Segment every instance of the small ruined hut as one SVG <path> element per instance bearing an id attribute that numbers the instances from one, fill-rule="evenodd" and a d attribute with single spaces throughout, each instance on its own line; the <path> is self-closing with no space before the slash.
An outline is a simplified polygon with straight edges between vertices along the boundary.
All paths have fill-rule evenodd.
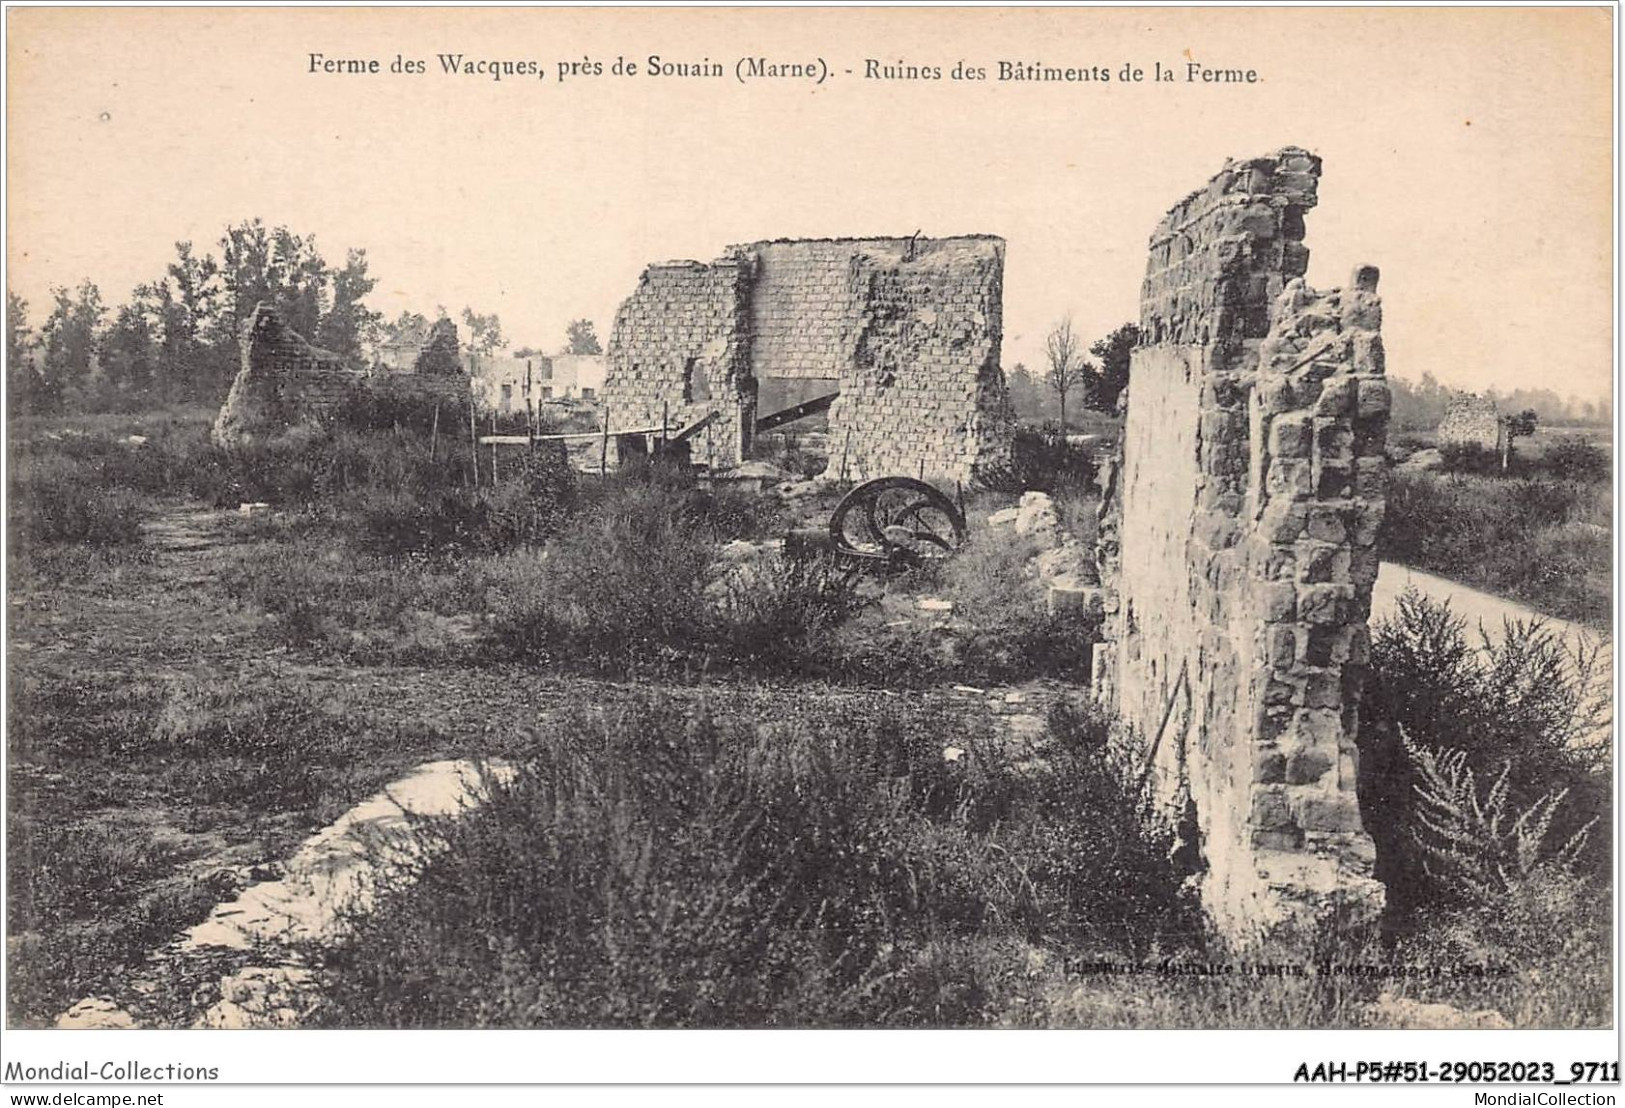
<path id="1" fill-rule="evenodd" d="M 213 426 L 212 438 L 218 445 L 232 447 L 330 424 L 363 395 L 427 396 L 467 405 L 470 386 L 455 357 L 457 338 L 455 325 L 448 320 L 436 325 L 417 357 L 413 373 L 368 373 L 329 351 L 313 346 L 288 325 L 278 308 L 262 301 L 243 325 L 239 338 L 240 367 Z M 444 352 L 448 341 L 454 354 L 447 373 Z"/>
<path id="2" fill-rule="evenodd" d="M 1504 448 L 1506 429 L 1504 420 L 1494 399 L 1470 393 L 1462 393 L 1453 398 L 1436 430 L 1436 441 L 1440 444 L 1472 445 L 1499 453 Z"/>

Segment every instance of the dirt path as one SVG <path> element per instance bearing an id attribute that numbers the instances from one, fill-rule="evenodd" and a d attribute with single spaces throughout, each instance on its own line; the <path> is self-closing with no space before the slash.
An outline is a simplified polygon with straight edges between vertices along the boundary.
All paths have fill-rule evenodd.
<path id="1" fill-rule="evenodd" d="M 1383 563 L 1373 588 L 1371 618 L 1374 622 L 1397 614 L 1399 598 L 1406 588 L 1413 587 L 1432 600 L 1448 603 L 1453 612 L 1464 618 L 1470 632 L 1480 628 L 1494 640 L 1502 638 L 1506 621 L 1542 621 L 1572 646 L 1599 647 L 1604 651 L 1603 665 L 1611 668 L 1612 646 L 1605 636 L 1577 623 L 1546 615 L 1528 607 L 1435 575 L 1393 563 Z"/>
<path id="2" fill-rule="evenodd" d="M 145 967 L 128 980 L 124 992 L 139 997 L 158 993 L 162 980 L 197 962 L 219 966 L 238 964 L 219 978 L 213 994 L 219 997 L 196 1018 L 193 1027 L 234 1029 L 292 1027 L 318 1002 L 316 984 L 301 951 L 308 944 L 330 945 L 342 935 L 347 914 L 368 911 L 385 884 L 398 886 L 420 858 L 423 840 L 412 833 L 417 820 L 457 816 L 474 809 L 486 798 L 487 783 L 511 779 L 511 765 L 458 760 L 422 764 L 308 839 L 276 872 L 215 907 L 206 919 L 149 956 Z M 82 999 L 59 1018 L 55 1026 L 66 1029 L 133 1028 L 141 1023 L 113 997 L 98 996 Z"/>

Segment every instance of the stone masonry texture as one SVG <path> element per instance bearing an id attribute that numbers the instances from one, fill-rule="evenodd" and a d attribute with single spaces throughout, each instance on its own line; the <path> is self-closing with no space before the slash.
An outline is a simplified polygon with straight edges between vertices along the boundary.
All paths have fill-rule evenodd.
<path id="1" fill-rule="evenodd" d="M 1499 450 L 1502 445 L 1502 427 L 1499 409 L 1494 399 L 1471 394 L 1462 394 L 1453 399 L 1436 430 L 1436 441 L 1440 444 L 1472 444 L 1487 450 Z"/>
<path id="2" fill-rule="evenodd" d="M 1266 157 L 1231 164 L 1172 210 L 1154 232 L 1142 295 L 1142 344 L 1133 354 L 1121 454 L 1108 478 L 1099 555 L 1109 619 L 1094 665 L 1097 689 L 1143 740 L 1157 794 L 1201 848 L 1203 902 L 1222 933 L 1239 942 L 1312 924 L 1326 915 L 1366 917 L 1380 908 L 1382 890 L 1372 877 L 1373 845 L 1363 828 L 1355 790 L 1358 711 L 1369 648 L 1367 625 L 1388 470 L 1384 452 L 1389 406 L 1374 268 L 1361 267 L 1347 288 L 1320 293 L 1305 285 L 1304 215 L 1316 204 L 1321 161 L 1302 149 L 1288 148 Z"/>
<path id="3" fill-rule="evenodd" d="M 300 426 L 319 426 L 341 412 L 366 374 L 348 367 L 338 355 L 313 346 L 292 329 L 273 306 L 260 302 L 239 335 L 241 366 L 213 427 L 213 441 L 222 446 L 240 446 L 253 440 L 278 436 Z"/>
<path id="4" fill-rule="evenodd" d="M 824 381 L 841 394 L 829 413 L 830 475 L 858 480 L 896 474 L 971 482 L 1008 463 L 1011 422 L 1000 361 L 1004 243 L 996 237 L 972 236 L 948 239 L 900 238 L 771 241 L 731 247 L 710 265 L 689 262 L 650 266 L 617 315 L 609 346 L 604 400 L 611 413 L 611 428 L 656 425 L 667 408 L 673 423 L 685 424 L 717 409 L 724 419 L 696 442 L 694 457 L 720 469 L 739 464 L 749 450 L 760 380 Z"/>
<path id="5" fill-rule="evenodd" d="M 275 306 L 261 302 L 243 326 L 239 339 L 241 366 L 215 422 L 212 436 L 217 445 L 232 447 L 283 435 L 301 428 L 316 429 L 332 423 L 366 391 L 381 395 L 436 397 L 452 404 L 468 404 L 469 386 L 467 377 L 385 373 L 373 376 L 347 365 L 339 355 L 313 346 L 289 326 Z M 455 325 L 451 325 L 450 342 L 457 343 Z"/>

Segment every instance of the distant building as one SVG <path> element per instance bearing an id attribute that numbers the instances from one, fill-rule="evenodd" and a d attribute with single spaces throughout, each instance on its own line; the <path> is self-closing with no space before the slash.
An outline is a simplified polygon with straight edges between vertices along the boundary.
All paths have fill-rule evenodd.
<path id="1" fill-rule="evenodd" d="M 602 355 L 579 355 L 566 354 L 554 356 L 547 360 L 551 363 L 552 387 L 557 398 L 572 399 L 596 399 L 603 386 L 606 373 L 606 358 Z"/>
<path id="2" fill-rule="evenodd" d="M 392 372 L 412 372 L 429 334 L 428 326 L 426 322 L 422 327 L 414 323 L 404 326 L 375 347 L 375 363 Z"/>
<path id="3" fill-rule="evenodd" d="M 501 354 L 473 354 L 465 352 L 463 356 L 476 398 L 483 407 L 502 414 L 532 410 L 548 402 L 574 400 L 595 400 L 602 388 L 605 372 L 605 359 L 598 355 L 562 355 L 519 358 Z"/>

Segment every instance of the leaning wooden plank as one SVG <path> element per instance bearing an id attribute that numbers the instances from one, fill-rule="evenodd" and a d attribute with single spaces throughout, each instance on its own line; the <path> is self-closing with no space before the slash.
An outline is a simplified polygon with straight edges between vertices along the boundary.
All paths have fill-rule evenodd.
<path id="1" fill-rule="evenodd" d="M 688 439 L 718 420 L 721 415 L 720 411 L 713 410 L 701 419 L 678 432 L 669 439 L 670 443 L 679 443 Z"/>

